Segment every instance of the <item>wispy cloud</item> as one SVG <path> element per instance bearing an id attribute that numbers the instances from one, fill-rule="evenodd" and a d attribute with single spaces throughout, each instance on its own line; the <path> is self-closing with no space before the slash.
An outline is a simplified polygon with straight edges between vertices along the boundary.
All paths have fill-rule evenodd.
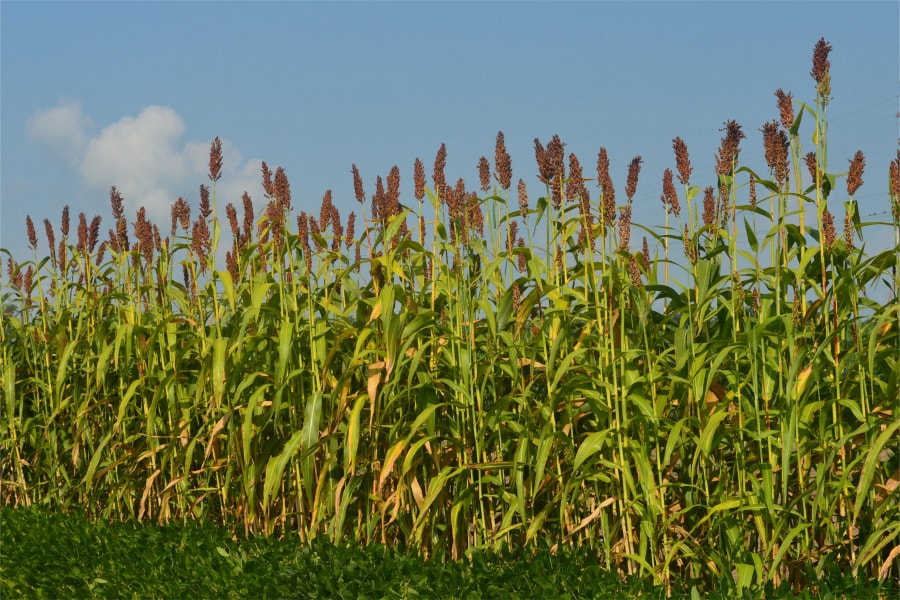
<path id="1" fill-rule="evenodd" d="M 31 141 L 39 143 L 45 146 L 55 155 L 71 166 L 76 167 L 80 164 L 83 154 L 88 142 L 88 131 L 93 125 L 92 120 L 84 114 L 81 104 L 76 101 L 64 98 L 60 100 L 55 107 L 36 111 L 26 124 L 26 134 Z"/>

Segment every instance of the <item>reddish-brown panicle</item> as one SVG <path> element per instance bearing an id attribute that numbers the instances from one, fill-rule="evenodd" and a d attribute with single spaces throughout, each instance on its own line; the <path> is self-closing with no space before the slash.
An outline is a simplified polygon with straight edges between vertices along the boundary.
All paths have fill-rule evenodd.
<path id="1" fill-rule="evenodd" d="M 86 216 L 84 212 L 79 212 L 79 222 L 77 232 L 78 239 L 77 240 L 77 248 L 79 252 L 85 252 L 87 248 L 88 236 L 88 228 Z"/>
<path id="2" fill-rule="evenodd" d="M 26 215 L 26 225 L 27 237 L 29 242 L 29 246 L 34 250 L 36 250 L 37 244 L 37 238 L 35 229 L 34 224 L 30 216 L 31 215 Z"/>
<path id="3" fill-rule="evenodd" d="M 832 49 L 831 43 L 826 42 L 823 36 L 816 44 L 814 48 L 813 59 L 813 66 L 810 74 L 818 84 L 821 84 L 828 74 L 830 69 L 830 62 L 827 57 Z"/>
<path id="4" fill-rule="evenodd" d="M 804 157 L 808 170 L 813 181 L 815 184 L 817 181 L 817 158 L 815 152 L 809 152 Z"/>
<path id="5" fill-rule="evenodd" d="M 662 198 L 664 206 L 666 207 L 668 212 L 674 214 L 677 218 L 680 214 L 680 204 L 673 180 L 673 173 L 671 169 L 667 168 L 664 172 L 663 181 L 663 194 Z"/>
<path id="6" fill-rule="evenodd" d="M 749 200 L 751 208 L 755 209 L 757 206 L 757 201 L 756 182 L 755 177 L 751 172 L 749 180 Z"/>
<path id="7" fill-rule="evenodd" d="M 355 197 L 360 204 L 365 204 L 365 195 L 363 183 L 359 172 L 357 166 L 353 163 L 351 170 L 353 175 L 354 183 L 354 191 Z"/>
<path id="8" fill-rule="evenodd" d="M 212 212 L 210 201 L 209 188 L 204 185 L 200 185 L 200 198 L 199 211 L 201 219 L 205 220 L 209 218 Z"/>
<path id="9" fill-rule="evenodd" d="M 328 228 L 331 223 L 333 211 L 332 192 L 329 188 L 324 195 L 320 207 L 319 222 L 323 230 Z"/>
<path id="10" fill-rule="evenodd" d="M 384 185 L 383 181 L 380 175 L 376 177 L 376 190 L 372 197 L 371 203 L 371 207 L 373 219 L 380 220 L 386 220 L 386 209 L 387 209 L 385 196 Z"/>
<path id="11" fill-rule="evenodd" d="M 231 203 L 226 204 L 226 214 L 232 233 L 232 234 L 236 241 L 236 245 L 239 245 L 240 235 L 240 230 L 235 206 Z M 175 228 L 174 225 L 174 217 L 173 220 L 173 233 Z"/>
<path id="12" fill-rule="evenodd" d="M 243 210 L 243 228 L 242 245 L 246 245 L 250 240 L 252 233 L 252 229 L 255 217 L 255 213 L 252 200 L 249 194 L 245 191 L 242 196 Z"/>
<path id="13" fill-rule="evenodd" d="M 619 249 L 626 252 L 630 251 L 631 214 L 631 205 L 630 203 L 620 209 L 618 228 L 619 228 Z"/>
<path id="14" fill-rule="evenodd" d="M 482 191 L 487 192 L 490 188 L 490 163 L 486 157 L 482 156 L 479 160 L 478 166 L 479 176 Z"/>
<path id="15" fill-rule="evenodd" d="M 844 237 L 846 245 L 848 251 L 852 251 L 854 248 L 854 231 L 853 220 L 849 211 L 845 213 L 844 224 Z"/>
<path id="16" fill-rule="evenodd" d="M 524 180 L 520 178 L 518 184 L 517 190 L 518 194 L 518 203 L 521 217 L 527 221 L 528 217 L 528 211 L 529 207 L 527 189 Z"/>
<path id="17" fill-rule="evenodd" d="M 854 158 L 849 160 L 850 164 L 849 170 L 846 183 L 847 187 L 847 192 L 849 196 L 853 196 L 860 187 L 864 183 L 862 177 L 865 166 L 865 158 L 862 151 L 857 151 L 854 156 Z"/>
<path id="18" fill-rule="evenodd" d="M 773 120 L 764 124 L 762 129 L 766 161 L 775 179 L 779 186 L 783 186 L 787 178 L 788 172 L 788 159 L 790 144 L 789 139 L 785 131 L 779 128 L 778 122 Z"/>
<path id="19" fill-rule="evenodd" d="M 777 103 L 780 113 L 781 119 L 781 123 L 785 130 L 789 131 L 793 125 L 794 121 L 794 110 L 792 102 L 792 93 L 785 93 L 780 87 L 775 93 L 777 99 Z"/>
<path id="20" fill-rule="evenodd" d="M 69 205 L 65 205 L 62 213 L 61 230 L 63 238 L 67 238 L 69 234 L 70 224 Z"/>
<path id="21" fill-rule="evenodd" d="M 400 190 L 400 173 L 398 165 L 394 165 L 389 172 L 386 182 L 387 186 L 386 198 L 387 208 L 385 216 L 392 217 L 401 213 L 399 200 Z"/>
<path id="22" fill-rule="evenodd" d="M 897 159 L 890 163 L 889 170 L 889 183 L 891 195 L 896 199 L 900 200 L 900 150 L 897 150 Z"/>
<path id="23" fill-rule="evenodd" d="M 643 282 L 642 284 L 640 269 L 635 258 L 633 254 L 629 254 L 629 272 L 632 282 L 635 287 L 639 289 L 643 287 Z"/>
<path id="24" fill-rule="evenodd" d="M 52 224 L 48 218 L 44 218 L 45 233 L 47 237 L 51 255 L 55 253 L 56 248 L 55 243 L 55 236 Z"/>
<path id="25" fill-rule="evenodd" d="M 214 182 L 219 180 L 221 177 L 221 170 L 223 162 L 222 155 L 222 143 L 218 135 L 211 144 L 209 160 L 209 179 Z"/>
<path id="26" fill-rule="evenodd" d="M 435 192 L 442 195 L 446 184 L 445 173 L 447 154 L 446 145 L 442 143 L 437 152 L 434 164 L 433 178 L 434 188 Z"/>
<path id="27" fill-rule="evenodd" d="M 565 190 L 567 200 L 584 199 L 586 191 L 584 184 L 583 170 L 577 157 L 574 153 L 570 153 L 569 158 L 569 176 Z M 585 210 L 585 205 L 583 201 L 581 204 L 581 213 L 584 214 Z"/>
<path id="28" fill-rule="evenodd" d="M 822 218 L 823 232 L 823 241 L 826 248 L 830 250 L 833 246 L 836 240 L 836 233 L 834 225 L 834 220 L 833 216 L 828 209 L 824 210 Z"/>
<path id="29" fill-rule="evenodd" d="M 512 175 L 511 166 L 511 158 L 505 147 L 505 140 L 503 132 L 501 131 L 497 133 L 495 152 L 495 169 L 496 177 L 501 186 L 504 190 L 508 190 L 511 186 L 511 179 Z"/>
<path id="30" fill-rule="evenodd" d="M 96 215 L 92 220 L 88 232 L 88 252 L 93 252 L 99 240 L 99 227 L 102 219 L 100 215 Z"/>
<path id="31" fill-rule="evenodd" d="M 112 186 L 110 192 L 110 199 L 112 208 L 113 216 L 115 220 L 121 219 L 124 215 L 124 204 L 122 196 L 115 186 Z"/>
<path id="32" fill-rule="evenodd" d="M 272 173 L 269 168 L 266 162 L 262 160 L 261 166 L 262 184 L 266 197 L 271 198 L 275 196 L 275 189 L 272 177 Z"/>
<path id="33" fill-rule="evenodd" d="M 641 156 L 637 156 L 632 159 L 629 165 L 627 182 L 626 185 L 626 195 L 630 203 L 635 193 L 642 162 Z"/>
<path id="34" fill-rule="evenodd" d="M 645 270 L 649 270 L 650 264 L 649 246 L 648 241 L 646 236 L 643 236 L 642 251 L 641 258 L 642 256 L 642 265 Z"/>
<path id="35" fill-rule="evenodd" d="M 355 211 L 351 211 L 349 215 L 346 228 L 345 246 L 348 250 L 355 241 L 355 226 L 356 216 Z"/>
<path id="36" fill-rule="evenodd" d="M 722 139 L 716 158 L 717 163 L 715 172 L 719 175 L 731 176 L 737 162 L 740 151 L 739 146 L 740 140 L 746 137 L 742 131 L 740 126 L 735 120 L 730 120 L 724 123 L 724 128 L 719 131 L 725 131 L 725 135 Z"/>
<path id="37" fill-rule="evenodd" d="M 683 185 L 688 185 L 692 171 L 692 169 L 686 144 L 680 137 L 673 138 L 673 148 L 676 158 L 676 167 L 679 174 L 679 180 Z"/>
<path id="38" fill-rule="evenodd" d="M 279 206 L 282 212 L 288 212 L 291 207 L 291 193 L 289 181 L 283 168 L 277 167 L 274 178 L 273 188 L 274 192 L 274 197 L 278 200 Z"/>
<path id="39" fill-rule="evenodd" d="M 715 189 L 711 186 L 709 186 L 704 189 L 704 200 L 703 204 L 704 206 L 703 219 L 704 225 L 709 226 L 713 225 L 715 221 L 716 211 Z"/>
<path id="40" fill-rule="evenodd" d="M 424 196 L 425 182 L 425 176 L 424 165 L 420 159 L 416 158 L 414 165 L 414 197 L 418 200 L 422 200 Z"/>

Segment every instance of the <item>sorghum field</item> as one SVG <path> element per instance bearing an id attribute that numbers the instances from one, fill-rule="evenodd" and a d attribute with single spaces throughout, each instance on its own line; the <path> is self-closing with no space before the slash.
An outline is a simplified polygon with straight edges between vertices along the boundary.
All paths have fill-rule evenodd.
<path id="1" fill-rule="evenodd" d="M 680 591 L 694 586 L 740 594 L 767 585 L 800 592 L 835 574 L 900 586 L 900 381 L 899 243 L 882 253 L 866 253 L 864 223 L 853 195 L 863 183 L 865 157 L 828 157 L 829 43 L 815 44 L 812 66 L 814 101 L 804 103 L 779 89 L 761 136 L 725 122 L 714 173 L 694 173 L 685 141 L 674 138 L 672 168 L 664 171 L 659 226 L 642 227 L 630 219 L 642 162 L 635 156 L 622 186 L 614 185 L 605 147 L 589 173 L 558 137 L 534 144 L 542 195 L 515 184 L 503 134 L 498 134 L 493 163 L 482 157 L 478 185 L 445 180 L 446 147 L 439 147 L 429 182 L 421 159 L 414 164 L 415 197 L 401 202 L 398 166 L 367 189 L 353 166 L 358 210 L 343 219 L 327 191 L 318 212 L 293 205 L 286 171 L 262 166 L 265 201 L 216 197 L 223 159 L 218 138 L 211 143 L 209 179 L 196 209 L 180 197 L 172 206 L 170 223 L 150 223 L 144 210 L 126 216 L 121 194 L 112 187 L 109 235 L 101 234 L 101 217 L 44 219 L 42 237 L 30 216 L 26 224 L 33 256 L 6 257 L 0 342 L 3 399 L 0 435 L 0 501 L 4 507 L 37 506 L 60 513 L 85 511 L 95 520 L 163 523 L 199 521 L 250 534 L 409 548 L 429 558 L 460 559 L 472 550 L 588 551 L 602 569 Z M 900 236 L 900 151 L 896 160 L 871 177 Z M 766 165 L 741 164 L 741 144 L 764 144 Z"/>

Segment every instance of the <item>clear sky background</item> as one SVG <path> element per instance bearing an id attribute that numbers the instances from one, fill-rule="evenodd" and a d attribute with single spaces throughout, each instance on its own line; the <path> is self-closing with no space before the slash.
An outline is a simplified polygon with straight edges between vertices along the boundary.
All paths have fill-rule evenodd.
<path id="1" fill-rule="evenodd" d="M 544 191 L 537 177 L 532 140 L 558 134 L 592 177 L 599 147 L 609 150 L 612 177 L 622 198 L 628 163 L 636 154 L 645 158 L 634 203 L 634 221 L 650 226 L 665 217 L 660 199 L 663 169 L 675 166 L 670 142 L 677 135 L 686 140 L 694 167 L 693 183 L 704 186 L 715 183 L 714 160 L 724 120 L 734 119 L 744 127 L 741 163 L 766 173 L 760 127 L 779 116 L 774 93 L 778 87 L 811 105 L 815 94 L 811 71 L 813 46 L 822 36 L 831 43 L 833 99 L 829 107 L 829 172 L 844 172 L 856 149 L 866 154 L 865 184 L 856 195 L 863 215 L 889 212 L 887 174 L 898 147 L 899 15 L 898 2 L 454 2 L 450 3 L 340 2 L 4 2 L 0 3 L 0 96 L 2 147 L 0 181 L 0 244 L 22 262 L 29 259 L 24 224 L 29 213 L 37 225 L 41 253 L 47 253 L 41 221 L 48 216 L 58 228 L 62 207 L 104 217 L 101 232 L 110 228 L 109 187 L 116 184 L 126 199 L 130 221 L 140 205 L 168 232 L 170 203 L 182 195 L 197 209 L 199 184 L 207 183 L 209 142 L 218 134 L 225 142 L 224 171 L 218 194 L 220 208 L 249 191 L 259 210 L 264 204 L 259 173 L 260 161 L 287 169 L 295 210 L 317 211 L 325 190 L 331 189 L 342 216 L 357 208 L 350 169 L 356 162 L 371 197 L 376 177 L 400 165 L 403 203 L 412 204 L 413 160 L 420 156 L 430 177 L 437 147 L 448 144 L 447 181 L 462 177 L 476 190 L 478 157 L 493 158 L 496 133 L 503 130 L 512 160 L 514 182 L 523 177 L 533 198 Z M 844 183 L 832 194 L 833 212 L 843 218 Z M 891 231 L 884 229 L 869 244 L 887 247 Z M 807 151 L 812 147 L 807 126 L 802 139 Z"/>

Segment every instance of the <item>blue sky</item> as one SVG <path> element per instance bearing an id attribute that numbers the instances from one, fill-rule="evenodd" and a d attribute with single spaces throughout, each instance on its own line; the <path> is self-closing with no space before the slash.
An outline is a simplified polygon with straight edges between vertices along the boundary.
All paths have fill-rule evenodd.
<path id="1" fill-rule="evenodd" d="M 634 203 L 634 221 L 649 225 L 662 221 L 662 170 L 675 165 L 670 143 L 676 135 L 686 140 L 694 167 L 693 184 L 710 185 L 723 122 L 733 118 L 744 127 L 742 163 L 765 172 L 761 126 L 779 117 L 774 92 L 778 87 L 811 104 L 815 96 L 810 74 L 813 44 L 822 36 L 831 43 L 833 99 L 829 107 L 829 171 L 842 173 L 857 149 L 867 156 L 865 183 L 856 196 L 863 214 L 887 212 L 887 172 L 898 146 L 898 2 L 497 2 L 493 3 L 121 2 L 3 2 L 0 6 L 0 109 L 0 244 L 21 261 L 29 259 L 24 228 L 26 213 L 37 223 L 42 253 L 46 251 L 41 223 L 46 216 L 58 225 L 62 207 L 104 217 L 102 232 L 110 228 L 109 186 L 119 186 L 131 215 L 142 204 L 161 226 L 168 223 L 169 205 L 181 195 L 197 206 L 199 185 L 206 183 L 209 142 L 218 134 L 225 142 L 224 175 L 219 187 L 219 204 L 238 202 L 244 189 L 263 207 L 259 162 L 284 167 L 291 183 L 295 210 L 316 211 L 327 188 L 344 216 L 356 208 L 350 164 L 356 163 L 371 196 L 377 174 L 384 176 L 395 163 L 401 168 L 403 201 L 412 204 L 412 166 L 420 156 L 430 176 L 437 147 L 448 144 L 447 180 L 465 177 L 471 190 L 477 188 L 477 161 L 483 154 L 492 160 L 496 133 L 503 130 L 512 159 L 514 181 L 524 178 L 533 197 L 544 189 L 537 179 L 532 140 L 560 135 L 591 177 L 600 146 L 608 148 L 615 187 L 624 189 L 628 162 L 637 154 L 645 159 Z M 842 186 L 832 197 L 836 204 L 847 198 Z M 810 150 L 809 128 L 801 141 Z M 890 232 L 880 234 L 885 248 Z"/>

